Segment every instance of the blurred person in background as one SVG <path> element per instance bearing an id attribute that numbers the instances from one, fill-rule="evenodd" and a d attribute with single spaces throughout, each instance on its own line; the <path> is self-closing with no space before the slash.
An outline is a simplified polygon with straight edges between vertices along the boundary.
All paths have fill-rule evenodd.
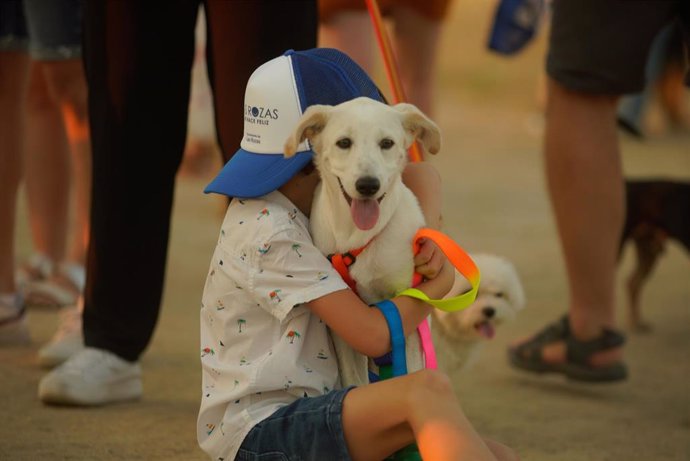
<path id="1" fill-rule="evenodd" d="M 615 328 L 615 277 L 619 242 L 625 215 L 624 185 L 617 131 L 617 109 L 620 95 L 639 92 L 645 87 L 645 67 L 649 51 L 655 38 L 663 28 L 679 20 L 687 41 L 690 30 L 689 3 L 677 0 L 643 1 L 555 0 L 547 59 L 548 87 L 545 140 L 545 159 L 547 183 L 564 256 L 569 288 L 566 314 L 530 338 L 513 345 L 509 350 L 509 361 L 517 368 L 536 373 L 560 373 L 574 380 L 589 382 L 608 382 L 624 380 L 628 373 L 623 358 L 624 337 Z"/>
<path id="2" fill-rule="evenodd" d="M 91 155 L 87 114 L 87 94 L 81 58 L 81 2 L 77 0 L 8 0 L 0 3 L 0 65 L 3 85 L 0 91 L 3 102 L 0 157 L 3 163 L 2 196 L 0 210 L 0 243 L 3 256 L 0 260 L 0 318 L 7 317 L 0 327 L 0 338 L 24 342 L 28 341 L 28 331 L 23 315 L 25 305 L 46 305 L 61 309 L 61 323 L 53 340 L 38 353 L 41 362 L 50 366 L 81 346 L 81 316 L 76 303 L 84 288 L 86 249 L 88 241 Z M 15 277 L 14 229 L 17 192 L 22 170 L 24 170 L 33 253 Z"/>
<path id="3" fill-rule="evenodd" d="M 85 347 L 44 377 L 39 384 L 39 397 L 43 402 L 76 405 L 98 405 L 139 398 L 143 391 L 139 359 L 150 341 L 158 318 L 163 287 L 176 173 L 181 161 L 185 144 L 196 19 L 200 3 L 204 6 L 208 31 L 207 46 L 208 72 L 213 94 L 218 138 L 225 161 L 229 158 L 242 134 L 244 89 L 251 72 L 262 63 L 290 48 L 303 49 L 316 47 L 317 27 L 316 0 L 185 0 L 162 2 L 90 0 L 84 4 L 84 58 L 89 95 L 89 113 L 93 151 L 93 184 L 90 245 L 88 253 L 83 325 Z"/>
<path id="4" fill-rule="evenodd" d="M 430 0 L 426 1 L 404 0 L 379 0 L 382 16 L 393 26 L 392 43 L 400 73 L 401 82 L 408 102 L 416 105 L 427 114 L 433 114 L 433 102 L 437 65 L 437 48 L 441 34 L 444 20 L 447 16 L 451 0 Z M 319 41 L 320 46 L 339 49 L 350 56 L 372 76 L 377 61 L 382 62 L 381 53 L 377 46 L 372 23 L 364 0 L 319 0 L 319 16 L 320 20 Z"/>

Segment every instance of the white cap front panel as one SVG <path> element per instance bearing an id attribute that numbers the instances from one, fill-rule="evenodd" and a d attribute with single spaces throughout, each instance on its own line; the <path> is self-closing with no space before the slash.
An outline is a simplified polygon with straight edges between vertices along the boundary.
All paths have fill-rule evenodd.
<path id="1" fill-rule="evenodd" d="M 244 116 L 244 134 L 241 144 L 241 148 L 247 151 L 255 153 L 277 154 L 282 153 L 284 144 L 295 128 L 302 113 L 290 58 L 286 56 L 281 56 L 270 61 L 257 68 L 249 79 L 245 93 Z M 309 150 L 306 141 L 299 146 L 298 151 Z"/>

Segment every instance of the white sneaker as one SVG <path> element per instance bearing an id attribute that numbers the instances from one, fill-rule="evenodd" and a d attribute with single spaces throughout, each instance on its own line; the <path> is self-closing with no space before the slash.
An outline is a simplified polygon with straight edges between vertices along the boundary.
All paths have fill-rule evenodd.
<path id="1" fill-rule="evenodd" d="M 30 343 L 30 336 L 23 303 L 22 298 L 17 292 L 10 294 L 0 294 L 0 346 L 21 345 L 25 345 Z"/>
<path id="2" fill-rule="evenodd" d="M 62 363 L 68 359 L 74 354 L 84 348 L 82 329 L 82 310 L 80 301 L 80 306 L 68 307 L 64 307 L 59 311 L 60 317 L 58 329 L 49 343 L 43 346 L 38 353 L 38 361 L 41 366 L 48 368 L 54 367 Z"/>
<path id="3" fill-rule="evenodd" d="M 39 384 L 38 395 L 41 401 L 45 403 L 73 405 L 94 406 L 140 398 L 142 394 L 141 368 L 138 362 L 132 363 L 124 360 L 112 353 L 101 349 L 87 347 L 69 358 L 66 362 L 43 377 Z"/>

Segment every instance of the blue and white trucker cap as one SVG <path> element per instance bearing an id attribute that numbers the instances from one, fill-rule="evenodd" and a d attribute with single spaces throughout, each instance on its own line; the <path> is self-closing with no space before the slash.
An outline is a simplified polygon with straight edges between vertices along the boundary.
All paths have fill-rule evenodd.
<path id="1" fill-rule="evenodd" d="M 289 50 L 282 55 L 265 63 L 256 69 L 250 77 L 246 87 L 244 107 L 244 133 L 240 148 L 206 188 L 205 193 L 217 193 L 239 198 L 249 198 L 262 196 L 279 188 L 311 161 L 313 153 L 307 141 L 302 143 L 293 157 L 285 158 L 283 154 L 283 145 L 297 125 L 300 117 L 307 107 L 316 104 L 336 105 L 361 96 L 383 101 L 381 94 L 364 70 L 345 54 L 335 49 L 316 48 L 303 51 Z"/>

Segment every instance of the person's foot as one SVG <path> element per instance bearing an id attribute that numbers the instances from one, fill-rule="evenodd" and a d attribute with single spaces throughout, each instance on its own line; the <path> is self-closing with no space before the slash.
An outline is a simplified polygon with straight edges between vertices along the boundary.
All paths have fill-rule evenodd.
<path id="1" fill-rule="evenodd" d="M 16 282 L 18 286 L 23 287 L 30 283 L 47 279 L 53 272 L 54 265 L 51 259 L 42 253 L 33 253 L 23 265 L 18 268 L 16 275 Z"/>
<path id="2" fill-rule="evenodd" d="M 74 354 L 84 348 L 82 329 L 82 311 L 79 305 L 72 307 L 63 307 L 60 311 L 60 319 L 58 329 L 49 343 L 43 346 L 38 353 L 38 361 L 41 366 L 51 368 L 61 364 Z"/>
<path id="3" fill-rule="evenodd" d="M 582 381 L 597 382 L 619 381 L 627 378 L 627 368 L 622 360 L 622 346 L 625 338 L 619 333 L 609 329 L 603 329 L 599 336 L 585 340 L 577 338 L 571 330 L 567 316 L 563 316 L 560 320 L 549 325 L 532 337 L 514 344 L 508 349 L 508 356 L 511 364 L 516 367 L 527 371 L 539 373 L 553 372 L 563 374 L 571 379 Z"/>
<path id="4" fill-rule="evenodd" d="M 48 278 L 27 283 L 25 289 L 25 301 L 28 306 L 57 307 L 71 306 L 75 305 L 84 288 L 85 280 L 85 269 L 82 265 L 74 263 L 62 263 Z"/>
<path id="5" fill-rule="evenodd" d="M 69 358 L 66 362 L 43 377 L 39 384 L 38 395 L 42 402 L 50 404 L 56 404 L 86 406 L 95 406 L 141 398 L 142 392 L 141 368 L 139 364 L 127 361 L 106 350 L 87 347 Z"/>
<path id="6" fill-rule="evenodd" d="M 0 346 L 23 345 L 30 343 L 30 336 L 23 302 L 20 293 L 12 293 L 10 294 L 0 294 Z"/>

